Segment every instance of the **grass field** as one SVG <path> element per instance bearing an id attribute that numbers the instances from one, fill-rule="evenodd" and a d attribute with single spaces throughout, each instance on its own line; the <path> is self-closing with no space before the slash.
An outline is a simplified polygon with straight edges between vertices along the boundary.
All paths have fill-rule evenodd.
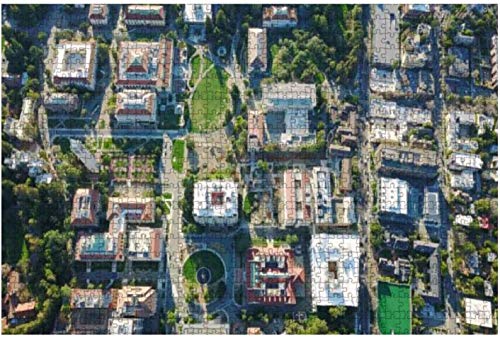
<path id="1" fill-rule="evenodd" d="M 378 281 L 378 298 L 379 302 L 378 311 L 378 324 L 381 334 L 411 334 L 410 286 L 406 285 L 400 285 Z"/>
<path id="2" fill-rule="evenodd" d="M 222 127 L 223 125 L 225 112 L 228 108 L 229 98 L 227 83 L 229 75 L 223 70 L 214 66 L 201 81 L 196 89 L 192 98 L 191 121 L 191 128 L 193 132 L 204 132 L 213 131 Z"/>
<path id="3" fill-rule="evenodd" d="M 180 173 L 181 173 L 183 169 L 184 157 L 185 141 L 181 140 L 174 140 L 173 143 L 172 162 L 172 166 L 174 170 Z"/>
<path id="4" fill-rule="evenodd" d="M 217 255 L 209 251 L 203 250 L 192 254 L 185 263 L 183 267 L 183 272 L 184 276 L 189 283 L 197 283 L 196 274 L 199 269 L 204 267 L 208 268 L 211 272 L 211 279 L 209 283 L 213 283 L 224 277 L 224 268 L 223 264 Z"/>

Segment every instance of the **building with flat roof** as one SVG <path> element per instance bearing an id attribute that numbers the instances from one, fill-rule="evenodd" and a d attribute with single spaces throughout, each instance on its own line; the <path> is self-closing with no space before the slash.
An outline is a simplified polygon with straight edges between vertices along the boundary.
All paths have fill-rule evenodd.
<path id="1" fill-rule="evenodd" d="M 356 223 L 356 218 L 354 198 L 351 196 L 346 196 L 338 198 L 334 198 L 333 203 L 333 207 L 334 211 L 333 213 L 334 217 L 333 221 L 334 225 L 338 226 L 347 227 L 355 223 Z"/>
<path id="2" fill-rule="evenodd" d="M 247 68 L 249 74 L 255 71 L 260 72 L 266 72 L 268 59 L 267 58 L 267 32 L 265 28 L 248 28 L 248 38 L 247 51 L 248 57 Z"/>
<path id="3" fill-rule="evenodd" d="M 492 307 L 491 302 L 489 301 L 467 298 L 466 297 L 464 301 L 465 307 L 465 313 L 466 323 L 468 324 L 486 328 L 493 328 Z"/>
<path id="4" fill-rule="evenodd" d="M 448 55 L 454 57 L 454 62 L 449 66 L 448 70 L 448 74 L 453 77 L 464 78 L 468 78 L 470 75 L 470 52 L 468 48 L 463 47 L 453 46 L 448 49 Z"/>
<path id="5" fill-rule="evenodd" d="M 470 215 L 465 215 L 457 214 L 455 217 L 454 222 L 455 224 L 468 227 L 473 221 L 473 217 Z"/>
<path id="6" fill-rule="evenodd" d="M 166 38 L 156 42 L 121 41 L 119 45 L 118 66 L 118 72 L 116 84 L 118 88 L 132 88 L 155 89 L 159 92 L 172 92 L 173 56 L 174 49 L 172 40 Z"/>
<path id="7" fill-rule="evenodd" d="M 437 162 L 437 154 L 435 151 L 406 147 L 395 147 L 382 144 L 377 149 L 375 155 L 375 161 L 378 171 L 390 175 L 400 175 L 421 178 L 433 178 L 437 176 L 438 165 Z"/>
<path id="8" fill-rule="evenodd" d="M 70 149 L 89 171 L 93 173 L 98 173 L 100 168 L 98 163 L 93 154 L 89 152 L 87 148 L 85 147 L 81 141 L 74 139 L 70 139 Z"/>
<path id="9" fill-rule="evenodd" d="M 360 240 L 358 235 L 336 234 L 315 234 L 311 236 L 310 255 L 311 277 L 315 278 L 312 282 L 312 301 L 313 309 L 316 310 L 317 306 L 338 306 L 357 307 L 359 295 L 359 274 Z"/>
<path id="10" fill-rule="evenodd" d="M 402 106 L 395 102 L 381 99 L 372 99 L 370 102 L 370 108 L 369 115 L 371 140 L 374 142 L 381 142 L 388 141 L 401 142 L 408 132 L 410 128 L 427 124 L 432 124 L 432 114 L 430 110 L 417 107 Z"/>
<path id="11" fill-rule="evenodd" d="M 127 5 L 124 11 L 124 21 L 126 25 L 137 26 L 165 26 L 166 23 L 165 18 L 165 13 L 163 5 Z"/>
<path id="12" fill-rule="evenodd" d="M 161 228 L 138 227 L 134 230 L 129 231 L 128 242 L 128 259 L 132 261 L 161 261 L 164 247 L 164 236 Z"/>
<path id="13" fill-rule="evenodd" d="M 413 249 L 418 252 L 430 255 L 431 254 L 439 247 L 439 243 L 428 242 L 419 240 L 415 240 L 414 242 L 413 240 Z"/>
<path id="14" fill-rule="evenodd" d="M 285 227 L 303 226 L 301 225 L 309 226 L 313 221 L 313 191 L 309 175 L 305 170 L 293 169 L 287 169 L 283 175 L 283 212 L 284 216 L 283 221 Z"/>
<path id="15" fill-rule="evenodd" d="M 184 22 L 189 23 L 187 24 L 205 25 L 206 20 L 212 18 L 212 4 L 185 4 L 184 11 Z"/>
<path id="16" fill-rule="evenodd" d="M 59 42 L 56 48 L 56 55 L 52 67 L 52 81 L 55 86 L 59 88 L 67 86 L 77 86 L 93 92 L 95 88 L 97 61 L 97 51 L 96 42 L 92 40 L 87 42 L 83 42 L 63 40 Z"/>
<path id="17" fill-rule="evenodd" d="M 194 184 L 193 211 L 193 216 L 195 221 L 200 224 L 213 227 L 225 227 L 235 225 L 238 221 L 238 184 L 232 181 L 224 180 L 211 180 L 207 181 L 200 181 Z"/>
<path id="18" fill-rule="evenodd" d="M 455 152 L 451 154 L 451 155 L 448 161 L 448 165 L 449 169 L 454 170 L 480 170 L 483 165 L 480 155 L 461 152 Z"/>
<path id="19" fill-rule="evenodd" d="M 88 18 L 91 24 L 96 26 L 103 25 L 107 25 L 108 23 L 109 13 L 109 9 L 108 5 L 104 4 L 91 4 L 89 7 L 89 11 Z"/>
<path id="20" fill-rule="evenodd" d="M 108 334 L 119 335 L 142 334 L 144 327 L 144 320 L 139 318 L 110 318 L 108 322 Z"/>
<path id="21" fill-rule="evenodd" d="M 259 150 L 264 147 L 265 136 L 264 115 L 260 112 L 252 110 L 248 112 L 248 143 L 247 141 L 249 151 L 255 151 Z"/>
<path id="22" fill-rule="evenodd" d="M 391 67 L 395 62 L 399 62 L 400 58 L 399 31 L 399 10 L 397 4 L 381 4 L 377 5 L 372 5 L 373 30 L 372 49 L 374 53 L 372 62 L 382 66 Z"/>
<path id="23" fill-rule="evenodd" d="M 341 165 L 340 185 L 339 186 L 340 191 L 344 193 L 352 191 L 352 159 L 350 158 L 342 158 Z"/>
<path id="24" fill-rule="evenodd" d="M 450 172 L 450 185 L 452 189 L 454 189 L 465 190 L 465 191 L 473 189 L 475 184 L 474 176 L 474 172 L 471 170 L 463 170 L 459 172 Z"/>
<path id="25" fill-rule="evenodd" d="M 426 186 L 424 190 L 424 199 L 423 216 L 423 220 L 424 224 L 428 227 L 433 227 L 437 228 L 441 226 L 441 216 L 440 212 L 441 207 L 440 198 L 439 188 L 434 186 L 432 187 Z"/>
<path id="26" fill-rule="evenodd" d="M 109 226 L 109 231 L 104 233 L 78 233 L 75 249 L 75 260 L 84 262 L 89 261 L 125 261 L 124 244 L 124 236 L 127 228 L 126 221 L 123 214 L 119 216 L 115 215 L 110 219 Z"/>
<path id="27" fill-rule="evenodd" d="M 156 125 L 157 101 L 156 93 L 150 90 L 125 90 L 117 94 L 117 105 L 115 115 L 117 122 L 121 125 L 142 125 L 147 124 L 152 125 Z"/>
<path id="28" fill-rule="evenodd" d="M 93 189 L 83 188 L 77 189 L 73 198 L 73 205 L 71 215 L 71 226 L 75 228 L 78 227 L 97 227 L 99 223 L 98 214 L 101 208 L 100 199 L 100 195 L 98 191 Z"/>
<path id="29" fill-rule="evenodd" d="M 108 327 L 108 320 L 111 315 L 116 297 L 116 290 L 88 289 L 72 289 L 70 297 L 70 307 L 71 311 L 70 318 L 70 334 L 106 334 Z"/>
<path id="30" fill-rule="evenodd" d="M 314 217 L 316 224 L 329 224 L 333 223 L 332 189 L 330 168 L 324 167 L 314 167 L 312 170 L 312 186 L 315 203 L 314 206 Z"/>
<path id="31" fill-rule="evenodd" d="M 153 198 L 149 197 L 145 198 L 139 197 L 110 197 L 108 200 L 108 204 L 106 216 L 108 220 L 112 219 L 113 215 L 119 216 L 123 215 L 128 223 L 154 223 L 155 219 L 155 202 Z"/>
<path id="32" fill-rule="evenodd" d="M 315 133 L 309 130 L 309 113 L 316 105 L 316 89 L 314 84 L 290 83 L 264 84 L 262 91 L 262 99 L 263 111 L 267 113 L 284 113 L 284 129 L 279 129 L 281 130 L 279 141 L 282 146 L 297 146 L 302 144 L 315 142 Z"/>
<path id="33" fill-rule="evenodd" d="M 207 323 L 203 322 L 205 323 L 187 324 L 183 325 L 182 330 L 182 334 L 193 335 L 225 335 L 230 334 L 230 324 L 226 323 Z"/>
<path id="34" fill-rule="evenodd" d="M 113 302 L 115 298 L 113 290 L 93 289 L 72 289 L 70 297 L 70 308 L 73 309 L 85 308 L 88 309 L 108 309 L 113 308 Z"/>
<path id="35" fill-rule="evenodd" d="M 379 206 L 380 212 L 387 213 L 402 215 L 408 215 L 409 186 L 407 181 L 401 179 L 393 178 L 380 177 L 378 194 L 379 196 Z"/>
<path id="36" fill-rule="evenodd" d="M 268 28 L 274 28 L 295 27 L 297 26 L 298 20 L 297 12 L 296 8 L 289 6 L 285 6 L 279 5 L 277 6 L 271 6 L 263 8 L 263 27 Z"/>
<path id="37" fill-rule="evenodd" d="M 22 102 L 21 112 L 18 120 L 11 117 L 7 117 L 3 126 L 3 130 L 7 134 L 15 137 L 22 141 L 32 141 L 33 135 L 31 128 L 34 123 L 36 102 L 32 99 L 28 97 L 25 97 Z"/>
<path id="38" fill-rule="evenodd" d="M 407 5 L 402 5 L 402 18 L 407 19 L 417 18 L 431 13 L 431 5 L 427 4 L 405 4 Z"/>
<path id="39" fill-rule="evenodd" d="M 400 82 L 397 77 L 395 70 L 389 70 L 376 68 L 372 68 L 370 72 L 370 79 L 369 83 L 371 91 L 375 93 L 380 93 L 395 92 L 401 90 L 401 86 Z"/>
<path id="40" fill-rule="evenodd" d="M 300 296 L 304 296 L 305 269 L 297 262 L 292 249 L 269 247 L 254 247 L 247 250 L 246 261 L 246 291 L 247 303 L 252 304 L 275 305 L 293 305 L 297 303 L 296 297 Z"/>
<path id="41" fill-rule="evenodd" d="M 79 106 L 79 100 L 78 95 L 70 93 L 50 93 L 43 97 L 43 104 L 46 109 L 53 112 L 62 113 L 66 113 L 73 112 L 77 110 Z"/>
<path id="42" fill-rule="evenodd" d="M 151 286 L 125 286 L 118 291 L 116 302 L 116 312 L 120 315 L 124 317 L 147 318 L 154 316 L 156 314 L 157 306 L 157 293 Z"/>
<path id="43" fill-rule="evenodd" d="M 406 122 L 415 125 L 422 125 L 427 123 L 432 124 L 432 112 L 427 109 L 423 109 L 419 107 L 415 107 L 399 105 L 397 102 L 380 99 L 371 99 L 369 115 L 370 118 L 378 118 L 388 120 L 394 120 L 400 122 Z"/>

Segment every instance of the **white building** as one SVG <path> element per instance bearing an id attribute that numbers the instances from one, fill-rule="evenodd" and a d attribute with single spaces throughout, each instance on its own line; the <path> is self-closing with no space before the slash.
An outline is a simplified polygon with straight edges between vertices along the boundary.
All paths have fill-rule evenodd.
<path id="1" fill-rule="evenodd" d="M 144 320 L 139 318 L 110 318 L 108 321 L 108 334 L 119 335 L 142 334 L 144 326 Z"/>
<path id="2" fill-rule="evenodd" d="M 162 258 L 164 246 L 162 229 L 158 228 L 138 227 L 136 229 L 129 232 L 128 243 L 129 241 L 128 250 L 128 259 L 135 261 L 160 261 Z"/>
<path id="3" fill-rule="evenodd" d="M 248 72 L 249 74 L 255 71 L 262 72 L 266 72 L 267 68 L 267 36 L 266 29 L 256 28 L 248 28 L 248 42 L 247 46 L 248 62 Z"/>
<path id="4" fill-rule="evenodd" d="M 481 170 L 483 163 L 479 155 L 459 152 L 455 152 L 450 156 L 449 163 L 449 169 L 454 170 L 468 170 L 466 169 L 475 170 Z"/>
<path id="5" fill-rule="evenodd" d="M 392 178 L 381 177 L 379 184 L 379 207 L 381 212 L 385 212 L 403 215 L 408 215 L 408 209 L 409 187 L 408 182 L 404 180 Z"/>
<path id="6" fill-rule="evenodd" d="M 298 22 L 297 15 L 297 11 L 295 8 L 287 6 L 271 6 L 263 9 L 263 27 L 268 28 L 275 28 L 296 27 Z"/>
<path id="7" fill-rule="evenodd" d="M 207 181 L 200 181 L 194 184 L 193 211 L 193 216 L 196 222 L 202 225 L 217 227 L 220 226 L 230 226 L 238 223 L 238 184 L 234 182 L 225 180 L 211 180 Z"/>
<path id="8" fill-rule="evenodd" d="M 469 324 L 481 327 L 489 328 L 493 328 L 492 310 L 492 306 L 490 301 L 479 300 L 477 299 L 465 298 L 465 313 L 466 323 Z"/>
<path id="9" fill-rule="evenodd" d="M 382 93 L 399 91 L 401 87 L 399 80 L 397 78 L 395 70 L 388 70 L 382 69 L 372 68 L 370 75 L 370 90 L 373 92 L 380 92 Z"/>
<path id="10" fill-rule="evenodd" d="M 96 26 L 101 25 L 107 25 L 108 23 L 109 11 L 108 5 L 104 4 L 91 4 L 89 10 L 89 12 L 88 17 L 91 24 Z"/>
<path id="11" fill-rule="evenodd" d="M 342 199 L 343 208 L 342 211 L 343 213 L 341 217 L 342 217 L 342 223 L 345 224 L 354 224 L 356 221 L 355 205 L 354 201 L 354 197 L 350 196 L 344 196 Z"/>
<path id="12" fill-rule="evenodd" d="M 55 86 L 61 88 L 65 86 L 77 86 L 91 91 L 95 90 L 96 76 L 97 54 L 95 41 L 84 42 L 70 41 L 65 41 L 60 42 L 57 46 L 56 58 L 54 60 L 52 74 L 52 81 Z"/>
<path id="13" fill-rule="evenodd" d="M 315 202 L 314 207 L 314 211 L 315 223 L 320 224 L 328 224 L 333 223 L 333 219 L 332 190 L 331 183 L 330 172 L 329 168 L 323 167 L 314 167 L 312 171 L 312 186 Z"/>
<path id="14" fill-rule="evenodd" d="M 279 83 L 275 84 L 270 84 L 263 86 L 262 93 L 263 112 L 284 112 L 285 132 L 281 133 L 280 141 L 283 146 L 294 146 L 315 141 L 315 133 L 310 131 L 309 126 L 309 113 L 316 105 L 316 89 L 314 84 L 290 83 Z"/>
<path id="15" fill-rule="evenodd" d="M 312 303 L 314 311 L 317 306 L 342 306 L 357 307 L 359 294 L 359 263 L 360 251 L 359 247 L 360 241 L 358 235 L 314 234 L 311 239 L 310 256 L 312 284 Z"/>
<path id="16" fill-rule="evenodd" d="M 186 4 L 184 10 L 184 22 L 190 24 L 194 24 L 205 25 L 206 20 L 207 18 L 212 19 L 212 4 Z"/>
<path id="17" fill-rule="evenodd" d="M 370 120 L 370 135 L 373 142 L 392 141 L 401 142 L 412 126 L 418 126 L 426 124 L 432 124 L 432 114 L 430 110 L 424 109 L 418 107 L 400 106 L 396 102 L 379 99 L 371 99 L 370 104 L 369 118 Z"/>
<path id="18" fill-rule="evenodd" d="M 373 59 L 372 58 L 373 63 L 388 67 L 392 66 L 395 62 L 399 62 L 400 58 L 399 24 L 400 20 L 400 16 L 398 6 L 397 4 L 382 4 L 378 5 L 371 5 L 373 12 L 372 16 L 373 20 L 373 37 L 372 41 Z"/>
<path id="19" fill-rule="evenodd" d="M 157 102 L 156 93 L 149 90 L 125 90 L 117 94 L 117 108 L 115 114 L 115 116 L 119 124 L 123 125 L 156 124 Z"/>
<path id="20" fill-rule="evenodd" d="M 128 5 L 124 12 L 124 21 L 126 25 L 149 26 L 165 26 L 166 23 L 165 18 L 165 13 L 163 5 Z"/>
<path id="21" fill-rule="evenodd" d="M 68 113 L 77 110 L 79 104 L 79 100 L 78 95 L 69 93 L 49 93 L 44 97 L 43 102 L 44 107 L 48 110 L 59 113 Z"/>
<path id="22" fill-rule="evenodd" d="M 465 226 L 468 227 L 473 221 L 473 217 L 469 215 L 459 215 L 461 214 L 455 216 L 455 218 L 454 223 L 461 226 Z"/>
<path id="23" fill-rule="evenodd" d="M 3 128 L 6 133 L 7 134 L 15 137 L 22 141 L 30 141 L 32 138 L 32 133 L 34 127 L 33 123 L 34 119 L 35 102 L 31 98 L 27 97 L 23 99 L 21 111 L 19 119 L 15 119 L 11 117 L 7 117 Z"/>
<path id="24" fill-rule="evenodd" d="M 463 171 L 456 173 L 454 172 L 450 173 L 450 184 L 452 189 L 465 190 L 472 190 L 474 187 L 475 182 L 474 179 L 474 172 L 471 170 L 463 170 Z"/>

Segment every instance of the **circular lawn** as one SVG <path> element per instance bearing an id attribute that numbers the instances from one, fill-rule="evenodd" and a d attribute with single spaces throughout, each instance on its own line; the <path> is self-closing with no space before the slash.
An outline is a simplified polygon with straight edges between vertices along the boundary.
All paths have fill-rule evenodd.
<path id="1" fill-rule="evenodd" d="M 183 274 L 186 280 L 191 283 L 210 284 L 214 283 L 224 277 L 224 265 L 219 256 L 210 251 L 204 250 L 193 253 L 186 261 L 183 267 Z M 207 282 L 199 282 L 207 280 L 205 279 L 208 278 Z"/>

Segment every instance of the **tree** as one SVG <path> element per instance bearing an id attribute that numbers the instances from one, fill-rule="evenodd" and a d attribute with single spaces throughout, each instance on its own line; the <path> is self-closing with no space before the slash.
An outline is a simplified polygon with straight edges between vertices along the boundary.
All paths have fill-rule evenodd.
<path id="1" fill-rule="evenodd" d="M 169 310 L 167 313 L 166 321 L 167 325 L 168 325 L 171 327 L 175 326 L 177 322 L 177 314 L 174 308 L 173 310 Z"/>
<path id="2" fill-rule="evenodd" d="M 287 234 L 285 238 L 285 242 L 290 245 L 293 246 L 299 242 L 299 239 L 297 235 L 295 234 Z"/>
<path id="3" fill-rule="evenodd" d="M 378 223 L 374 222 L 370 224 L 370 241 L 372 245 L 375 249 L 379 248 L 382 245 L 383 241 L 383 231 L 381 225 Z"/>
<path id="4" fill-rule="evenodd" d="M 206 37 L 208 41 L 212 41 L 213 38 L 214 26 L 211 18 L 207 16 L 206 20 L 205 21 L 205 29 Z"/>
<path id="5" fill-rule="evenodd" d="M 413 306 L 415 311 L 419 311 L 421 309 L 425 306 L 425 302 L 421 295 L 415 295 L 413 298 Z"/>
<path id="6" fill-rule="evenodd" d="M 257 162 L 257 166 L 262 172 L 267 173 L 269 171 L 269 167 L 267 162 L 263 160 L 259 159 Z"/>
<path id="7" fill-rule="evenodd" d="M 337 306 L 333 307 L 330 307 L 328 311 L 329 315 L 334 319 L 337 319 L 344 316 L 346 312 L 346 307 L 344 306 Z"/>
<path id="8" fill-rule="evenodd" d="M 490 200 L 488 199 L 480 199 L 476 201 L 474 207 L 475 205 L 476 214 L 480 216 L 489 216 L 490 214 L 491 209 L 490 208 Z"/>

